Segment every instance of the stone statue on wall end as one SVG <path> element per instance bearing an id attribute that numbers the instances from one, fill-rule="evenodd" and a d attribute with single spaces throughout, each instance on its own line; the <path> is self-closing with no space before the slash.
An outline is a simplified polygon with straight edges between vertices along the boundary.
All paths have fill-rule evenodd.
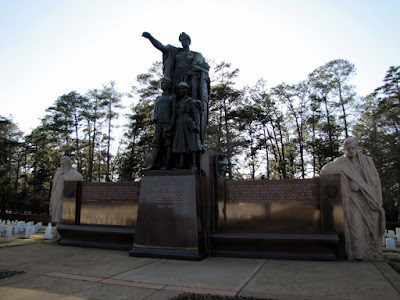
<path id="1" fill-rule="evenodd" d="M 62 202 L 64 194 L 69 192 L 64 190 L 64 181 L 83 181 L 82 175 L 77 171 L 72 168 L 72 162 L 69 156 L 62 156 L 60 159 L 60 168 L 58 168 L 54 175 L 51 193 L 49 210 L 51 217 L 51 221 L 56 224 L 61 223 L 62 219 Z M 60 235 L 56 229 L 52 241 L 57 242 L 61 239 Z"/>
<path id="2" fill-rule="evenodd" d="M 371 158 L 361 153 L 357 150 L 357 141 L 353 138 L 347 138 L 344 142 L 344 156 L 338 158 L 324 166 L 321 171 L 321 174 L 339 174 L 341 179 L 341 188 L 344 214 L 346 251 L 349 260 L 382 261 L 382 238 L 385 228 L 385 214 L 382 204 L 382 193 L 380 181 L 378 173 Z"/>

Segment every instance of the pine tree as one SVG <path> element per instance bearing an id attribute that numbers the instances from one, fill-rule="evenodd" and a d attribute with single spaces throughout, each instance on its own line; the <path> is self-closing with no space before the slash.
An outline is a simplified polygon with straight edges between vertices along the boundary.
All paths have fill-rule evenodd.
<path id="1" fill-rule="evenodd" d="M 359 143 L 361 149 L 373 158 L 381 178 L 384 205 L 387 221 L 397 222 L 399 213 L 400 203 L 400 119 L 400 67 L 392 67 L 389 68 L 384 79 L 384 85 L 378 88 L 371 94 L 364 98 L 360 108 L 362 112 L 360 118 L 354 128 L 354 134 Z"/>
<path id="2" fill-rule="evenodd" d="M 206 142 L 207 148 L 227 155 L 228 165 L 228 177 L 232 180 L 234 172 L 238 172 L 236 166 L 238 158 L 240 141 L 240 136 L 237 130 L 232 113 L 238 106 L 242 100 L 241 91 L 234 88 L 235 83 L 234 80 L 239 74 L 239 69 L 232 69 L 231 63 L 222 62 L 213 67 L 213 77 L 211 81 L 211 87 L 209 109 L 209 120 L 207 129 Z"/>
<path id="3" fill-rule="evenodd" d="M 112 132 L 113 125 L 112 121 L 117 118 L 118 118 L 119 114 L 118 109 L 123 108 L 121 104 L 121 100 L 122 94 L 117 92 L 115 88 L 115 82 L 111 81 L 108 86 L 104 85 L 100 95 L 101 104 L 104 108 L 106 115 L 105 115 L 107 122 L 107 134 L 105 137 L 107 141 L 106 158 L 106 180 L 107 182 L 111 181 L 112 174 L 110 173 L 111 159 L 111 142 L 113 139 L 111 134 Z"/>
<path id="4" fill-rule="evenodd" d="M 125 150 L 121 154 L 120 163 L 118 169 L 118 173 L 121 180 L 133 180 L 141 178 L 141 172 L 145 165 L 146 156 L 151 150 L 151 143 L 153 136 L 154 130 L 151 118 L 154 108 L 154 102 L 157 96 L 161 94 L 160 84 L 162 76 L 162 64 L 156 61 L 147 72 L 137 76 L 137 81 L 138 85 L 133 87 L 132 92 L 129 96 L 132 98 L 139 97 L 137 103 L 132 105 L 130 114 L 128 114 L 128 123 L 124 135 Z"/>
<path id="5" fill-rule="evenodd" d="M 22 132 L 18 129 L 17 125 L 13 123 L 12 119 L 0 116 L 0 209 L 4 214 L 7 210 L 14 211 L 18 205 L 18 186 L 20 175 L 20 169 L 22 162 L 22 151 L 23 147 L 21 142 Z"/>

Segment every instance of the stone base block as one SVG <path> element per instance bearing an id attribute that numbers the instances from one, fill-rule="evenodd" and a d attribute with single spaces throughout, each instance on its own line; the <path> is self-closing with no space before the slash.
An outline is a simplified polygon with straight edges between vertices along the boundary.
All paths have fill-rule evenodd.
<path id="1" fill-rule="evenodd" d="M 116 250 L 131 250 L 135 232 L 135 230 L 129 227 L 107 226 L 85 225 L 72 225 L 58 224 L 57 229 L 61 235 L 61 240 L 58 244 L 68 246 L 89 247 Z"/>
<path id="2" fill-rule="evenodd" d="M 265 258 L 278 259 L 332 260 L 337 260 L 336 250 L 340 239 L 336 233 L 272 233 L 255 234 L 249 233 L 230 233 L 216 232 L 211 235 L 211 240 L 212 256 L 243 257 Z"/>
<path id="3" fill-rule="evenodd" d="M 130 256 L 139 256 L 182 259 L 200 260 L 206 256 L 205 246 L 202 198 L 202 193 L 200 177 L 195 175 L 182 175 L 180 176 L 144 176 L 141 183 L 138 213 L 135 236 L 132 250 L 130 252 Z"/>
<path id="4" fill-rule="evenodd" d="M 203 259 L 209 255 L 205 251 L 193 250 L 170 249 L 172 250 L 165 249 L 143 248 L 133 247 L 129 254 L 131 256 L 139 257 L 143 257 L 160 258 L 160 257 L 170 259 L 177 259 L 186 260 L 199 261 Z"/>

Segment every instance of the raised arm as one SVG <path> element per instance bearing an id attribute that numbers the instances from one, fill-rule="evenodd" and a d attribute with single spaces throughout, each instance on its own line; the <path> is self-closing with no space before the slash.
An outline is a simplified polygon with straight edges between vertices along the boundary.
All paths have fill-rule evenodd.
<path id="1" fill-rule="evenodd" d="M 150 41 L 154 47 L 163 52 L 163 53 L 167 51 L 167 49 L 163 44 L 153 37 L 150 33 L 146 32 L 143 32 L 142 37 L 144 37 L 150 40 Z"/>

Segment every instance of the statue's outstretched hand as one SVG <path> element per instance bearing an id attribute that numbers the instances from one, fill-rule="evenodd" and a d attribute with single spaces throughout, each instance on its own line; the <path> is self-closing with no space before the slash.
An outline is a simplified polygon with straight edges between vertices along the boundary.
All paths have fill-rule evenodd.
<path id="1" fill-rule="evenodd" d="M 144 37 L 148 39 L 151 37 L 151 34 L 147 32 L 143 32 L 142 35 L 142 37 Z"/>

